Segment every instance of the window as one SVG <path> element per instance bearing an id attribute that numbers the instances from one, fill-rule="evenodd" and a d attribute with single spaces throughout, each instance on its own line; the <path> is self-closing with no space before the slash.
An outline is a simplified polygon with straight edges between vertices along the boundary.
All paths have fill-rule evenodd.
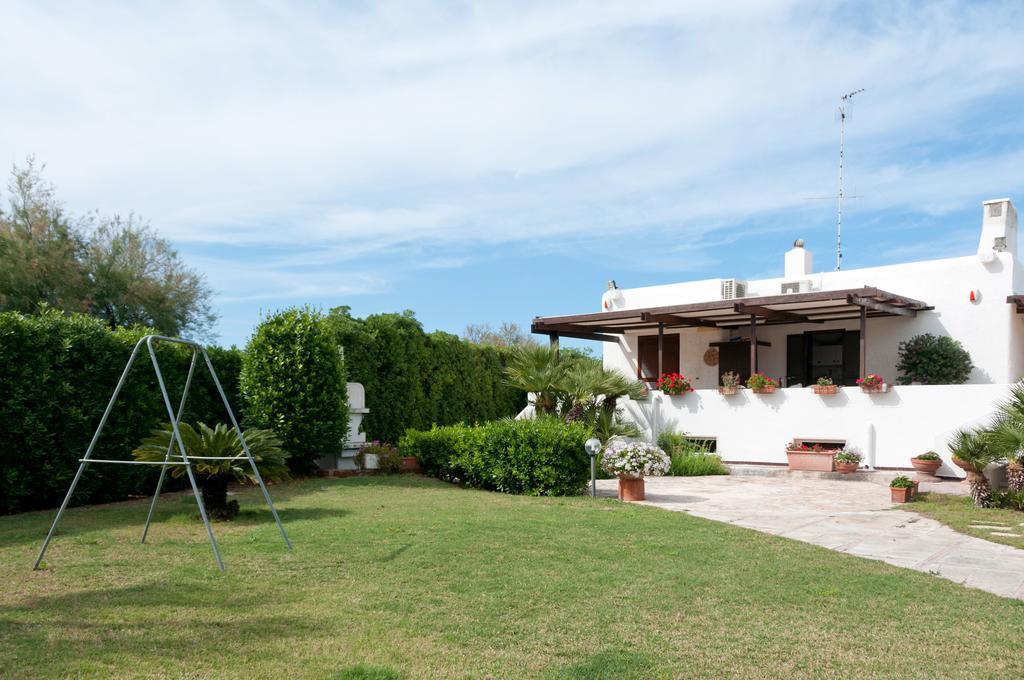
<path id="1" fill-rule="evenodd" d="M 638 378 L 643 381 L 654 382 L 660 378 L 658 371 L 658 335 L 649 335 L 638 337 Z M 663 334 L 663 348 L 662 373 L 678 373 L 680 369 L 680 334 Z"/>

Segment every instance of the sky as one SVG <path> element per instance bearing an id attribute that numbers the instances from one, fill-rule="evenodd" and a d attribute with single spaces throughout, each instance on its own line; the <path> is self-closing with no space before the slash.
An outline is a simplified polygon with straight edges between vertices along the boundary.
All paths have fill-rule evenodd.
<path id="1" fill-rule="evenodd" d="M 846 193 L 843 236 L 844 268 L 970 254 L 976 246 L 983 200 L 1008 196 L 1024 202 L 1024 4 L 1017 2 L 602 2 L 235 2 L 73 3 L 0 1 L 0 163 L 19 165 L 34 154 L 70 211 L 142 215 L 205 277 L 214 292 L 218 343 L 243 345 L 263 314 L 293 305 L 350 306 L 356 315 L 413 309 L 426 328 L 461 333 L 468 323 L 529 322 L 535 316 L 597 311 L 608 278 L 628 288 L 703 278 L 781 276 L 784 251 L 802 237 L 823 269 L 834 260 L 835 204 L 811 199 L 837 192 L 838 96 L 859 88 L 846 129 Z"/>

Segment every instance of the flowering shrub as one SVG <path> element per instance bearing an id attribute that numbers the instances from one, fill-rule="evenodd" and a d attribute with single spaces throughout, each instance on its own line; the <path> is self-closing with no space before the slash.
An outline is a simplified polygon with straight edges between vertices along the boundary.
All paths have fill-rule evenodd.
<path id="1" fill-rule="evenodd" d="M 834 459 L 837 463 L 854 463 L 859 465 L 862 459 L 862 455 L 856 451 L 847 449 L 848 450 L 840 450 L 835 454 Z"/>
<path id="2" fill-rule="evenodd" d="M 721 386 L 729 388 L 738 387 L 740 382 L 740 378 L 739 374 L 733 371 L 722 373 L 721 378 Z"/>
<path id="3" fill-rule="evenodd" d="M 611 475 L 631 477 L 658 476 L 666 474 L 670 466 L 670 458 L 663 450 L 655 446 L 641 442 L 634 442 L 612 441 L 603 452 L 601 463 L 603 469 Z"/>
<path id="4" fill-rule="evenodd" d="M 884 379 L 876 374 L 872 373 L 863 378 L 858 378 L 856 382 L 858 386 L 870 388 L 880 387 L 884 383 Z"/>
<path id="5" fill-rule="evenodd" d="M 778 387 L 778 381 L 775 379 L 768 376 L 764 373 L 758 372 L 749 377 L 746 383 L 747 387 L 754 390 L 775 388 Z"/>
<path id="6" fill-rule="evenodd" d="M 664 393 L 670 395 L 679 395 L 694 391 L 690 382 L 686 380 L 684 376 L 678 373 L 666 373 L 661 375 L 657 382 L 657 388 Z"/>

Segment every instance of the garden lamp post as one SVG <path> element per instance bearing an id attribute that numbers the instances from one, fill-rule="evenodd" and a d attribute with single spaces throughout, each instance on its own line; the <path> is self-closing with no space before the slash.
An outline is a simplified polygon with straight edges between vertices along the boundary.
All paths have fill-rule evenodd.
<path id="1" fill-rule="evenodd" d="M 595 438 L 590 438 L 585 443 L 585 452 L 590 456 L 591 470 L 591 493 L 592 497 L 596 497 L 596 458 L 601 449 L 601 443 L 599 439 Z"/>

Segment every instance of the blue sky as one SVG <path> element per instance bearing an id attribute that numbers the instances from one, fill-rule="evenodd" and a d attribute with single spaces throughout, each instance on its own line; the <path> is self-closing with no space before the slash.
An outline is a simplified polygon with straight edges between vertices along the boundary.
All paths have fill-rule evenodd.
<path id="1" fill-rule="evenodd" d="M 835 193 L 838 128 L 834 113 L 839 94 L 862 87 L 847 133 L 847 190 L 861 195 L 844 217 L 845 268 L 972 253 L 984 199 L 1008 196 L 1024 202 L 1024 47 L 1024 5 L 1013 3 L 595 2 L 104 3 L 3 2 L 0 12 L 0 158 L 9 165 L 35 153 L 70 210 L 141 214 L 173 242 L 216 291 L 219 342 L 244 344 L 262 312 L 295 304 L 350 305 L 357 314 L 414 309 L 425 326 L 460 333 L 467 323 L 514 321 L 527 326 L 533 316 L 595 310 L 609 277 L 628 287 L 718 276 L 781 275 L 783 253 L 797 236 L 805 239 L 820 268 L 830 266 L 834 244 L 834 204 L 805 198 Z"/>

